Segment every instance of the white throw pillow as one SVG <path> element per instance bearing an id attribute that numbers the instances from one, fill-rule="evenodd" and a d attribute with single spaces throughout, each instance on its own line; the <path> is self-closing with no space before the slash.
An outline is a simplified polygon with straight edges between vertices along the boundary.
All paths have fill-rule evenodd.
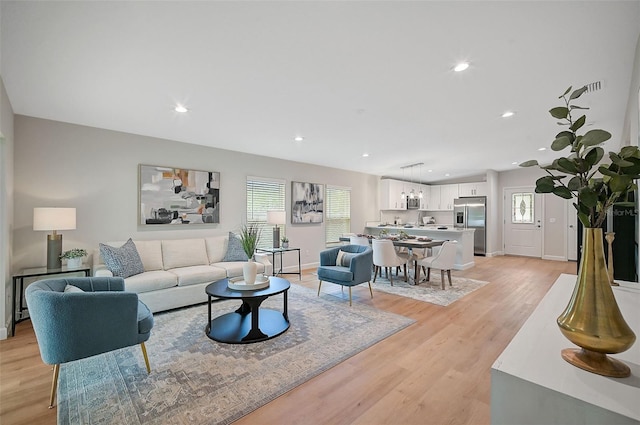
<path id="1" fill-rule="evenodd" d="M 84 292 L 83 290 L 75 286 L 67 284 L 65 287 L 64 292 L 67 293 L 80 292 Z"/>

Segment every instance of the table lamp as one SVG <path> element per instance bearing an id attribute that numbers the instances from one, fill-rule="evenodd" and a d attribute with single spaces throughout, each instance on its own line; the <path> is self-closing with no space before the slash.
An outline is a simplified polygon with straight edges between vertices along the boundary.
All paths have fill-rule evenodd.
<path id="1" fill-rule="evenodd" d="M 267 224 L 274 224 L 273 235 L 273 248 L 280 248 L 280 231 L 278 226 L 286 223 L 286 211 L 271 210 L 273 211 L 267 211 Z"/>
<path id="2" fill-rule="evenodd" d="M 47 269 L 57 269 L 61 268 L 61 261 L 60 256 L 62 252 L 62 235 L 57 233 L 57 231 L 64 230 L 72 230 L 76 229 L 76 208 L 34 208 L 33 227 L 33 231 L 52 231 L 52 234 L 47 235 Z"/>

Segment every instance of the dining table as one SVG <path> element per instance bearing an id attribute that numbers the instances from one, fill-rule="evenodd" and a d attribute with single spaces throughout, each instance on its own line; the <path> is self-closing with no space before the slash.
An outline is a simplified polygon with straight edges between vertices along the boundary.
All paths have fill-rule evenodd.
<path id="1" fill-rule="evenodd" d="M 410 260 L 414 262 L 414 285 L 418 285 L 420 282 L 420 268 L 418 264 L 418 258 L 413 253 L 413 249 L 422 249 L 431 248 L 442 245 L 447 240 L 420 240 L 416 238 L 398 239 L 400 238 L 387 238 L 392 240 L 394 246 L 407 248 Z M 351 238 L 343 236 L 338 239 L 342 242 L 349 242 Z M 370 245 L 373 238 L 369 238 Z"/>

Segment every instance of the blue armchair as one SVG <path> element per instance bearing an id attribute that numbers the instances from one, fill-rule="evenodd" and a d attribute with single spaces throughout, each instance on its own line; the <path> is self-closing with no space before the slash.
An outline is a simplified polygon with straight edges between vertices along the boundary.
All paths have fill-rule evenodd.
<path id="1" fill-rule="evenodd" d="M 26 300 L 43 363 L 54 365 L 54 369 L 49 409 L 53 407 L 56 394 L 60 364 L 92 356 L 140 343 L 147 370 L 150 374 L 149 362 L 144 342 L 148 340 L 153 326 L 153 315 L 144 303 L 138 300 L 137 294 L 124 291 L 124 279 L 117 277 L 96 277 L 92 278 L 60 278 L 37 281 L 28 286 L 26 293 Z"/>
<path id="2" fill-rule="evenodd" d="M 359 245 L 345 245 L 325 250 L 320 252 L 320 266 L 317 271 L 319 280 L 318 295 L 319 296 L 322 282 L 325 281 L 349 287 L 349 304 L 352 305 L 351 287 L 368 281 L 371 297 L 373 298 L 371 283 L 371 273 L 373 265 L 373 252 L 371 247 Z M 339 251 L 342 251 L 341 257 L 340 264 L 337 264 Z"/>

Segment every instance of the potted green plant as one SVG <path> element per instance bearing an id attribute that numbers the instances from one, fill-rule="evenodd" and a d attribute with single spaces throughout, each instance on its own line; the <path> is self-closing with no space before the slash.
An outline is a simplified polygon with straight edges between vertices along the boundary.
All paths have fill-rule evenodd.
<path id="1" fill-rule="evenodd" d="M 282 248 L 287 249 L 289 246 L 289 241 L 288 237 L 284 236 L 281 239 L 282 244 Z"/>
<path id="2" fill-rule="evenodd" d="M 571 150 L 569 155 L 557 158 L 551 164 L 542 166 L 535 160 L 527 161 L 519 165 L 523 167 L 538 166 L 548 174 L 536 180 L 536 193 L 551 193 L 566 199 L 575 198 L 574 206 L 579 220 L 584 225 L 583 248 L 576 285 L 568 305 L 556 321 L 563 335 L 583 349 L 562 349 L 562 357 L 571 364 L 594 373 L 615 377 L 629 376 L 630 368 L 620 361 L 610 358 L 605 354 L 623 352 L 632 346 L 636 336 L 623 319 L 613 294 L 604 258 L 602 223 L 614 203 L 628 203 L 628 195 L 638 188 L 635 182 L 640 176 L 640 153 L 637 146 L 624 146 L 617 152 L 609 152 L 610 163 L 601 164 L 605 154 L 604 149 L 599 145 L 612 137 L 609 132 L 599 129 L 592 129 L 583 134 L 577 133 L 586 124 L 586 116 L 580 112 L 586 108 L 573 103 L 588 90 L 586 86 L 573 91 L 571 86 L 558 98 L 563 99 L 564 105 L 552 108 L 549 113 L 568 128 L 557 134 L 551 145 L 553 151 Z M 575 120 L 573 114 L 582 115 Z"/>
<path id="3" fill-rule="evenodd" d="M 67 267 L 72 268 L 77 268 L 81 266 L 83 257 L 87 256 L 87 251 L 84 249 L 74 248 L 64 252 L 60 255 L 60 259 L 67 259 Z"/>
<path id="4" fill-rule="evenodd" d="M 253 260 L 256 248 L 260 238 L 261 229 L 257 224 L 251 223 L 253 224 L 243 225 L 240 231 L 240 238 L 242 247 L 248 258 L 248 262 L 243 267 L 243 276 L 245 283 L 250 284 L 256 283 L 255 282 L 257 271 L 257 266 Z"/>

